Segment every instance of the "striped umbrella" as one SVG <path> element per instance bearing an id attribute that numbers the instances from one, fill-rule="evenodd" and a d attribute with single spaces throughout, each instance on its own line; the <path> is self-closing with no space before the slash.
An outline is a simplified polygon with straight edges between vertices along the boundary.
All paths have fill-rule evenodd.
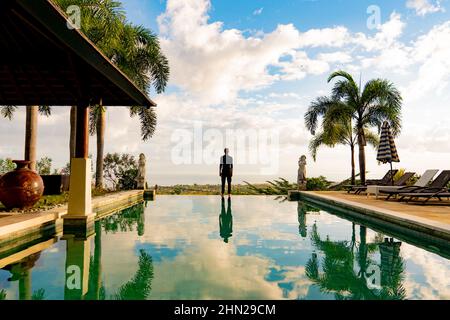
<path id="1" fill-rule="evenodd" d="M 389 123 L 385 121 L 382 126 L 379 146 L 377 156 L 377 160 L 383 163 L 390 163 L 392 171 L 392 163 L 395 162 L 400 162 L 400 161 L 395 144 L 393 135 L 392 134 Z M 392 183 L 393 185 L 393 178 Z"/>

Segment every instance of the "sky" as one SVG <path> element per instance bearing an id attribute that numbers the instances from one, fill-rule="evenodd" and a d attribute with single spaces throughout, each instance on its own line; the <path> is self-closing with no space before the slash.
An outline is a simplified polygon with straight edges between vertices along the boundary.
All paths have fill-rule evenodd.
<path id="1" fill-rule="evenodd" d="M 224 147 L 229 147 L 235 163 L 235 182 L 261 182 L 281 176 L 295 182 L 300 155 L 307 155 L 307 176 L 323 176 L 336 181 L 350 176 L 350 147 L 321 148 L 314 163 L 307 148 L 311 137 L 304 125 L 303 117 L 310 103 L 317 97 L 330 94 L 332 84 L 327 83 L 328 74 L 336 70 L 346 70 L 363 84 L 374 77 L 391 80 L 403 95 L 403 129 L 396 142 L 401 162 L 395 166 L 420 173 L 427 169 L 447 169 L 450 157 L 450 0 L 422 0 L 371 1 L 359 0 L 298 0 L 294 1 L 246 0 L 122 0 L 129 21 L 146 26 L 159 35 L 162 49 L 170 62 L 171 74 L 165 93 L 157 95 L 152 89 L 148 94 L 157 104 L 158 126 L 155 134 L 147 143 L 140 140 L 138 119 L 129 117 L 128 109 L 108 107 L 105 152 L 125 152 L 138 156 L 141 152 L 146 155 L 149 184 L 204 183 L 219 183 L 218 163 Z M 54 108 L 52 117 L 39 117 L 38 157 L 48 156 L 54 160 L 54 168 L 61 168 L 68 162 L 69 107 Z M 25 114 L 23 106 L 12 121 L 0 118 L 0 158 L 8 157 L 18 159 L 23 157 Z M 377 178 L 389 168 L 376 161 L 376 150 L 366 147 L 368 177 Z M 95 136 L 90 141 L 90 151 L 95 159 Z"/>

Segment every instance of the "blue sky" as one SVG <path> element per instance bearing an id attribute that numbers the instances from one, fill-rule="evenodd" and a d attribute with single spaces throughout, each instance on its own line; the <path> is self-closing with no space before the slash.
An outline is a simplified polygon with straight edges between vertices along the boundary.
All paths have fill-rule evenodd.
<path id="1" fill-rule="evenodd" d="M 374 44 L 361 43 L 357 45 L 328 45 L 326 40 L 310 44 L 304 51 L 309 59 L 316 59 L 322 55 L 346 52 L 353 59 L 357 54 L 359 60 L 374 59 L 383 55 L 383 50 L 392 47 L 394 51 L 404 47 L 413 46 L 419 37 L 425 35 L 436 26 L 444 24 L 449 20 L 447 0 L 442 2 L 422 0 L 404 1 L 319 0 L 277 1 L 206 1 L 207 9 L 203 10 L 203 26 L 220 23 L 217 33 L 222 35 L 230 30 L 237 30 L 243 38 L 262 38 L 272 33 L 281 25 L 292 25 L 295 30 L 301 33 L 306 33 L 311 30 L 320 30 L 344 28 L 353 37 L 364 36 L 362 43 L 378 36 L 392 38 L 384 43 Z M 269 116 L 277 122 L 289 120 L 294 127 L 296 120 L 301 127 L 302 116 L 306 107 L 315 96 L 325 94 L 331 87 L 326 84 L 327 75 L 334 69 L 345 67 L 346 63 L 330 64 L 321 70 L 314 70 L 294 79 L 272 81 L 243 90 L 238 89 L 233 99 L 212 100 L 206 103 L 213 111 L 229 109 L 229 102 L 235 107 L 235 99 L 245 100 L 244 106 L 236 108 L 242 113 L 250 117 L 265 104 L 280 104 L 282 108 Z M 171 34 L 173 30 L 165 31 L 161 29 L 162 22 L 156 20 L 163 15 L 182 15 L 182 11 L 192 10 L 196 5 L 177 5 L 175 1 L 168 2 L 162 1 L 127 0 L 123 3 L 132 22 L 143 24 L 158 33 L 169 42 L 181 37 L 179 30 Z M 361 74 L 363 82 L 374 76 L 388 78 L 398 85 L 408 87 L 407 83 L 413 80 L 420 69 L 420 65 L 401 67 L 395 71 L 395 63 L 378 69 L 376 61 L 369 67 L 363 67 L 357 63 L 351 65 L 353 73 L 357 78 Z M 192 94 L 192 86 L 182 83 L 190 79 L 177 79 L 168 87 L 167 94 L 185 98 Z M 333 151 L 325 150 L 324 161 L 313 164 L 312 171 L 316 174 L 331 161 L 335 160 L 336 153 L 342 154 L 339 158 L 348 158 L 345 150 Z M 374 5 L 379 8 L 380 18 L 380 28 L 368 29 L 367 20 L 373 12 L 369 8 Z M 280 142 L 280 148 L 284 151 L 291 147 L 290 177 L 295 176 L 294 144 Z M 307 153 L 308 134 L 304 130 L 296 133 L 302 146 L 297 149 L 299 153 Z M 327 175 L 337 178 L 345 177 L 347 169 L 327 170 Z M 280 73 L 280 66 L 268 63 L 265 67 L 268 74 L 275 76 Z M 194 38 L 204 31 L 200 29 L 185 31 L 190 33 L 185 40 L 189 46 L 190 37 Z M 187 53 L 183 63 L 189 63 L 191 59 L 195 60 L 198 51 Z M 189 29 L 189 26 L 177 26 L 174 20 L 165 27 L 172 28 Z M 292 62 L 293 57 L 280 54 L 279 61 Z M 277 175 L 289 175 L 282 164 Z M 377 165 L 370 171 L 377 173 L 385 169 Z M 392 21 L 392 27 L 380 30 L 382 25 L 388 25 Z M 204 117 L 191 119 L 209 123 Z M 233 128 L 240 126 L 232 122 L 227 125 Z M 213 72 L 211 68 L 205 67 L 203 72 Z M 417 115 L 411 114 L 410 118 L 419 120 Z M 299 103 L 297 108 L 286 105 Z M 186 172 L 196 167 L 186 166 Z M 258 172 L 251 172 L 257 180 Z M 170 13 L 171 5 L 177 8 Z M 369 150 L 368 157 L 375 157 Z M 177 47 L 176 50 L 183 51 L 183 47 Z M 388 55 L 384 60 L 390 60 Z M 380 64 L 386 63 L 381 59 Z M 258 122 L 254 121 L 254 128 Z M 198 4 L 204 1 L 193 2 Z"/>
<path id="2" fill-rule="evenodd" d="M 251 1 L 227 0 L 216 0 L 211 3 L 212 7 L 209 13 L 211 21 L 220 21 L 224 23 L 224 28 L 234 28 L 242 30 L 260 30 L 266 32 L 270 32 L 280 24 L 293 23 L 299 30 L 306 30 L 312 28 L 322 28 L 343 25 L 354 31 L 366 31 L 367 9 L 370 5 L 378 5 L 381 9 L 381 20 L 387 20 L 393 11 L 401 13 L 405 19 L 413 22 L 409 27 L 411 34 L 425 30 L 434 24 L 448 20 L 448 12 L 440 12 L 431 16 L 417 17 L 414 9 L 406 7 L 405 1 L 397 0 L 372 1 L 362 0 L 298 0 L 290 1 L 282 0 L 278 1 L 266 0 Z M 129 20 L 135 23 L 143 25 L 158 33 L 157 17 L 165 11 L 167 1 L 149 0 L 123 0 L 122 2 L 127 13 Z M 441 3 L 442 8 L 448 8 L 448 0 Z"/>
<path id="3" fill-rule="evenodd" d="M 132 23 L 145 25 L 159 35 L 162 49 L 170 61 L 171 75 L 165 94 L 157 95 L 151 90 L 150 95 L 157 103 L 158 124 L 156 134 L 148 143 L 140 141 L 138 119 L 130 119 L 126 109 L 110 108 L 107 113 L 106 152 L 146 153 L 149 163 L 148 171 L 150 183 L 164 184 L 185 183 L 217 183 L 217 160 L 224 147 L 230 147 L 236 163 L 236 182 L 244 180 L 258 182 L 280 177 L 296 180 L 298 158 L 303 154 L 308 155 L 308 172 L 310 176 L 324 175 L 333 180 L 347 178 L 350 172 L 348 147 L 320 148 L 317 161 L 312 161 L 307 147 L 311 138 L 303 123 L 303 115 L 314 98 L 330 93 L 331 85 L 325 80 L 333 70 L 345 69 L 364 83 L 371 78 L 384 78 L 393 82 L 403 96 L 403 131 L 396 141 L 402 162 L 397 166 L 420 173 L 432 167 L 438 169 L 447 168 L 450 155 L 450 107 L 450 6 L 450 0 L 399 0 L 395 1 L 335 0 L 260 1 L 202 0 L 122 0 L 128 18 Z M 68 111 L 60 108 L 49 118 L 40 118 L 38 156 L 51 156 L 57 169 L 67 163 L 68 125 Z M 11 122 L 1 118 L 0 134 L 6 138 L 0 149 L 0 157 L 22 158 L 24 110 Z M 375 178 L 388 168 L 375 162 L 376 151 L 367 147 L 368 175 Z M 367 13 L 373 4 L 380 14 L 380 20 L 373 20 L 373 10 Z M 95 157 L 95 137 L 91 141 L 91 153 Z M 368 28 L 367 20 L 377 22 L 372 28 Z"/>

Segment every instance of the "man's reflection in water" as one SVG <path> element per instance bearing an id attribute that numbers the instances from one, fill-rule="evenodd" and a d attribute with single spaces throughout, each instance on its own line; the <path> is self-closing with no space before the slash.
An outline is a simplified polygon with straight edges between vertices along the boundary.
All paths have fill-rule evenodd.
<path id="1" fill-rule="evenodd" d="M 228 239 L 232 236 L 233 228 L 233 219 L 231 205 L 231 199 L 232 198 L 228 197 L 227 209 L 225 211 L 225 199 L 226 198 L 222 197 L 221 204 L 221 213 L 219 217 L 220 235 L 223 239 L 225 243 L 228 243 Z"/>

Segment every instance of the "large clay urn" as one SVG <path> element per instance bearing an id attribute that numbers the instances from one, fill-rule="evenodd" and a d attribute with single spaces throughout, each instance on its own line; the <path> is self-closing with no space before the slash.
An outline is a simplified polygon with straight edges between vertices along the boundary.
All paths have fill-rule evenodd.
<path id="1" fill-rule="evenodd" d="M 12 162 L 16 163 L 17 167 L 15 170 L 7 173 L 0 178 L 0 200 L 7 209 L 17 208 L 22 209 L 32 207 L 42 197 L 44 189 L 43 181 L 37 172 L 33 171 L 28 168 L 30 161 L 23 161 L 15 160 Z"/>

